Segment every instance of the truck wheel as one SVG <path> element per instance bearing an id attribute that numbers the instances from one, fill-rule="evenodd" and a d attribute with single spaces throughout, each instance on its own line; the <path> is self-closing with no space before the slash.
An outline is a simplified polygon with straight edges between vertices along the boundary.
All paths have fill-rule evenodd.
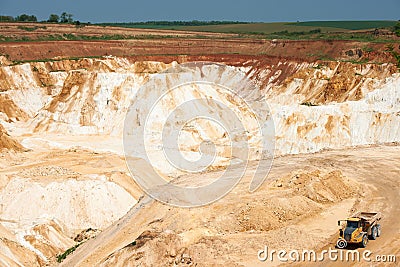
<path id="1" fill-rule="evenodd" d="M 378 230 L 376 226 L 373 226 L 371 230 L 371 238 L 372 240 L 376 240 L 377 236 L 377 234 Z"/>
<path id="2" fill-rule="evenodd" d="M 368 238 L 366 234 L 365 234 L 362 239 L 361 246 L 361 247 L 365 248 L 367 246 L 368 242 Z"/>
<path id="3" fill-rule="evenodd" d="M 381 225 L 379 224 L 376 225 L 377 231 L 377 237 L 380 237 L 381 235 Z"/>

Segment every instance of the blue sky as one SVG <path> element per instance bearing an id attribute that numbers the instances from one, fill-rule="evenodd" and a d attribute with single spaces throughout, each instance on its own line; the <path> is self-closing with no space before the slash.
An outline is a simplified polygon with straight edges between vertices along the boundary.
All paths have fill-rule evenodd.
<path id="1" fill-rule="evenodd" d="M 275 1 L 265 0 L 201 0 L 196 1 L 186 0 L 108 0 L 0 0 L 0 14 L 14 16 L 24 13 L 36 15 L 39 20 L 46 20 L 51 13 L 60 14 L 65 11 L 74 15 L 74 19 L 82 21 L 99 22 L 123 22 L 157 20 L 216 20 L 261 21 L 269 22 L 274 21 L 299 21 L 322 20 L 400 20 L 400 0 L 332 0 L 328 1 L 320 0 L 279 0 Z"/>

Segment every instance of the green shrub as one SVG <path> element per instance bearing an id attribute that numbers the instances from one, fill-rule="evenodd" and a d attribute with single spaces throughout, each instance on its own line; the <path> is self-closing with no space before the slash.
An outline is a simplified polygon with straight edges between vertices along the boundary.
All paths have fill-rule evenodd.
<path id="1" fill-rule="evenodd" d="M 374 48 L 368 46 L 364 46 L 362 50 L 367 53 L 369 53 L 374 51 Z"/>
<path id="2" fill-rule="evenodd" d="M 302 105 L 311 107 L 312 106 L 318 106 L 318 104 L 315 104 L 311 102 L 304 102 L 300 104 Z"/>
<path id="3" fill-rule="evenodd" d="M 75 251 L 82 243 L 80 243 L 76 245 L 75 246 L 68 249 L 62 254 L 57 255 L 57 262 L 60 263 L 64 260 L 65 260 L 67 256 Z"/>
<path id="4" fill-rule="evenodd" d="M 22 26 L 18 26 L 17 28 L 22 30 L 29 31 L 31 32 L 36 30 L 37 29 L 39 28 L 37 26 L 31 27 Z"/>

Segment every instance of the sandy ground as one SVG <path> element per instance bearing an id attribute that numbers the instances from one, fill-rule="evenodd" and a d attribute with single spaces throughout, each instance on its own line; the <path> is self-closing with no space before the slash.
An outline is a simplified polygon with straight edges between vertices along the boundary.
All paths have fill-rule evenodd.
<path id="1" fill-rule="evenodd" d="M 98 236 L 83 245 L 63 263 L 63 266 L 92 266 L 100 264 L 108 266 L 127 264 L 133 266 L 140 264 L 147 266 L 155 264 L 172 264 L 181 251 L 180 257 L 190 255 L 190 261 L 198 266 L 261 266 L 256 253 L 266 245 L 274 249 L 321 249 L 334 246 L 337 238 L 337 221 L 359 210 L 383 212 L 382 226 L 383 234 L 377 241 L 371 241 L 368 247 L 374 254 L 399 254 L 400 236 L 400 222 L 396 219 L 399 213 L 400 159 L 399 146 L 378 146 L 337 151 L 330 151 L 309 155 L 288 156 L 275 159 L 268 181 L 253 195 L 248 192 L 248 176 L 243 180 L 230 194 L 218 202 L 205 207 L 190 209 L 173 208 L 154 201 L 148 197 L 144 197 L 126 216 Z M 317 195 L 313 195 L 316 191 L 304 191 L 300 181 L 295 187 L 288 186 L 293 176 L 300 180 L 304 178 L 307 185 L 317 176 L 324 186 Z M 139 242 L 144 236 L 146 241 L 141 246 L 128 246 L 134 241 Z M 299 213 L 292 217 L 284 215 L 285 210 Z M 277 206 L 284 212 L 276 222 Z M 284 199 L 289 200 L 289 207 L 282 208 Z M 211 173 L 207 178 L 211 178 L 218 173 Z M 320 193 L 329 188 L 329 193 Z M 332 187 L 328 186 L 331 181 Z"/>

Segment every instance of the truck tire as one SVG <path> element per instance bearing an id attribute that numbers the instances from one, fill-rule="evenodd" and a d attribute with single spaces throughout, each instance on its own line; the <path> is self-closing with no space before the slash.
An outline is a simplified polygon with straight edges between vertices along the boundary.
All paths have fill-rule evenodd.
<path id="1" fill-rule="evenodd" d="M 368 243 L 368 239 L 367 234 L 364 234 L 363 239 L 362 237 L 362 242 L 360 243 L 362 248 L 365 248 L 366 247 Z"/>
<path id="2" fill-rule="evenodd" d="M 378 230 L 376 226 L 373 226 L 371 230 L 371 236 L 369 237 L 373 240 L 376 240 L 377 236 L 377 234 Z"/>
<path id="3" fill-rule="evenodd" d="M 381 225 L 379 224 L 376 225 L 377 231 L 377 237 L 380 237 L 381 235 Z"/>

